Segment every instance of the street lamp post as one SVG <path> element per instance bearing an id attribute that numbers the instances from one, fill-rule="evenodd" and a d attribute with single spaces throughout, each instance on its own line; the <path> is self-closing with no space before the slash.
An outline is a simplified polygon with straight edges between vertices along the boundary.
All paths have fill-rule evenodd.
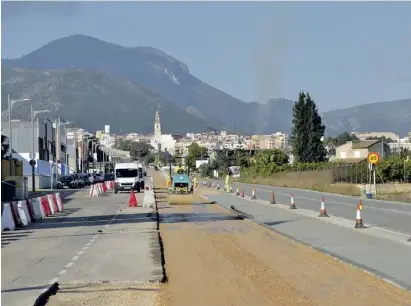
<path id="1" fill-rule="evenodd" d="M 34 144 L 35 135 L 34 130 L 35 132 L 34 123 L 34 119 L 36 115 L 42 113 L 49 112 L 49 110 L 42 110 L 34 111 L 32 105 L 31 107 L 31 116 L 32 140 L 32 148 L 30 156 L 30 164 L 32 168 L 32 191 L 35 192 L 35 167 L 36 163 L 35 158 L 35 142 Z"/>
<path id="2" fill-rule="evenodd" d="M 92 148 L 91 153 L 93 154 L 91 154 L 93 161 L 93 171 L 95 171 L 96 165 L 96 163 L 97 157 L 95 161 L 94 156 L 94 151 L 97 144 L 97 139 L 93 139 L 91 140 L 92 144 Z M 97 154 L 97 149 L 96 151 L 96 156 Z"/>
<path id="3" fill-rule="evenodd" d="M 9 121 L 9 140 L 10 160 L 10 176 L 13 176 L 14 174 L 14 166 L 12 165 L 13 159 L 12 154 L 13 150 L 12 143 L 12 129 L 11 120 L 12 112 L 12 108 L 15 103 L 26 101 L 30 101 L 30 99 L 14 99 L 16 100 L 11 99 L 11 95 L 9 93 L 8 96 L 8 101 Z"/>

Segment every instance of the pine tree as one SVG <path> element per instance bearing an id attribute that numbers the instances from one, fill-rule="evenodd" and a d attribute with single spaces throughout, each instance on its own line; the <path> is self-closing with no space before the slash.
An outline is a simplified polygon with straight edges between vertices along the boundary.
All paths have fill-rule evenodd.
<path id="1" fill-rule="evenodd" d="M 308 93 L 300 92 L 299 99 L 295 104 L 293 110 L 293 127 L 291 137 L 293 148 L 293 152 L 296 162 L 318 162 L 325 161 L 326 155 L 326 151 L 321 139 L 324 135 L 325 128 L 323 124 L 316 105 Z"/>

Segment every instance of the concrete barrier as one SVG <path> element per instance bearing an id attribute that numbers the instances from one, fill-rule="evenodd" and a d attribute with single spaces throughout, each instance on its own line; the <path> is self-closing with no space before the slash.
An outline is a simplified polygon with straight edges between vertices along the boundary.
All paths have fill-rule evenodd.
<path id="1" fill-rule="evenodd" d="M 54 206 L 54 204 L 51 197 L 48 195 L 44 196 L 46 197 L 48 203 L 50 214 L 53 215 L 56 213 Z"/>
<path id="2" fill-rule="evenodd" d="M 90 186 L 90 191 L 89 196 L 92 197 L 98 197 L 100 194 L 100 190 L 98 186 L 98 184 L 95 184 Z"/>
<path id="3" fill-rule="evenodd" d="M 47 215 L 41 203 L 41 199 L 40 197 L 38 198 L 33 198 L 31 201 L 34 214 L 36 220 L 45 219 Z"/>
<path id="4" fill-rule="evenodd" d="M 41 197 L 40 198 L 42 207 L 46 214 L 46 217 L 51 215 L 52 214 L 51 211 L 48 200 L 48 197 L 47 196 L 43 196 Z"/>
<path id="5" fill-rule="evenodd" d="M 20 201 L 18 202 L 17 203 L 17 209 L 18 215 L 21 221 L 23 227 L 24 226 L 28 226 L 30 222 L 30 219 L 28 214 L 27 207 L 24 206 L 26 206 L 25 201 Z M 26 212 L 27 210 L 27 214 Z"/>
<path id="6" fill-rule="evenodd" d="M 143 207 L 154 208 L 155 208 L 155 204 L 154 191 L 152 190 L 146 190 L 148 189 L 144 190 Z"/>
<path id="7" fill-rule="evenodd" d="M 51 194 L 50 197 L 51 195 L 54 206 L 55 210 L 56 211 L 60 212 L 61 211 L 57 201 L 56 194 Z"/>
<path id="8" fill-rule="evenodd" d="M 2 232 L 5 231 L 11 231 L 15 230 L 16 226 L 15 222 L 14 221 L 11 209 L 11 204 L 9 203 L 5 203 L 3 206 L 3 210 L 1 218 Z"/>
<path id="9" fill-rule="evenodd" d="M 59 211 L 64 211 L 64 203 L 61 197 L 61 194 L 60 193 L 56 193 L 57 202 L 59 209 Z"/>

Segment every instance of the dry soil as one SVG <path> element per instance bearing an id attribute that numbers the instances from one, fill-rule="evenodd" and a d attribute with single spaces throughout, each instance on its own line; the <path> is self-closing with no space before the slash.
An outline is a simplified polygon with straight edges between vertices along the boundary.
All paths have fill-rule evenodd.
<path id="1" fill-rule="evenodd" d="M 168 206 L 165 193 L 160 196 L 159 211 L 163 219 L 160 227 L 165 253 L 166 270 L 169 282 L 161 285 L 159 306 L 207 306 L 214 305 L 218 306 L 233 305 L 239 306 L 260 305 L 354 305 L 358 306 L 377 305 L 411 305 L 411 293 L 389 284 L 369 274 L 251 222 L 246 220 L 234 220 L 229 212 L 215 204 L 200 204 L 205 201 L 200 197 L 201 190 L 209 194 L 212 190 L 201 189 L 195 196 L 195 204 L 191 206 L 184 205 Z M 153 174 L 157 187 L 164 187 L 164 180 L 160 172 Z"/>

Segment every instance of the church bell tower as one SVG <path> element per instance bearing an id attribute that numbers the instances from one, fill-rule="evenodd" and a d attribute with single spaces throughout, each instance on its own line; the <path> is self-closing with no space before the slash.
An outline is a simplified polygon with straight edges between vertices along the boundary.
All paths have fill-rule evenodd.
<path id="1" fill-rule="evenodd" d="M 161 136 L 161 127 L 159 111 L 157 110 L 155 115 L 154 126 L 154 136 L 157 137 Z"/>

